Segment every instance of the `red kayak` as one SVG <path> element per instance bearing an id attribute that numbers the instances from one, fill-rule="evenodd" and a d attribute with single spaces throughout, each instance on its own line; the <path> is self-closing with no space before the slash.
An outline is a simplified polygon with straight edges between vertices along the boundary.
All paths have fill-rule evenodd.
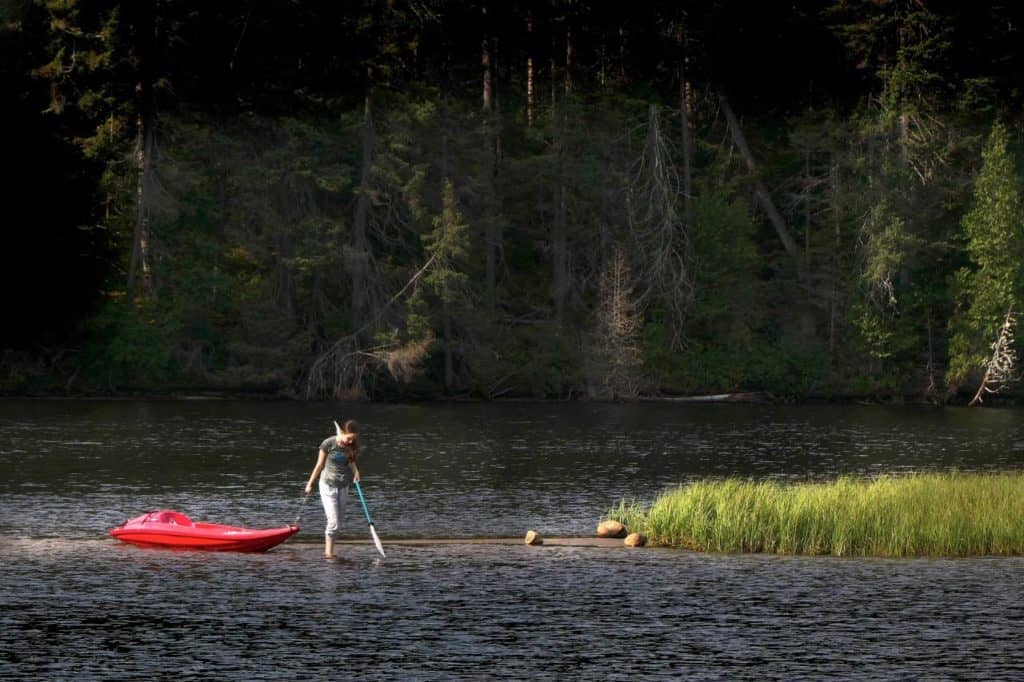
<path id="1" fill-rule="evenodd" d="M 255 552 L 267 550 L 285 541 L 301 529 L 298 525 L 266 529 L 249 529 L 209 523 L 196 523 L 184 514 L 170 510 L 161 510 L 146 513 L 127 521 L 109 531 L 110 535 L 124 542 L 142 546 L 197 550 Z"/>

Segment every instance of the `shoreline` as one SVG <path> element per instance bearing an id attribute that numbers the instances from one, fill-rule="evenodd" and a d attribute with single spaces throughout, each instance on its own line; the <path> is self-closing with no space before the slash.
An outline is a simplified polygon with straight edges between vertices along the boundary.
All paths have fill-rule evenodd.
<path id="1" fill-rule="evenodd" d="M 110 392 L 63 393 L 51 392 L 0 393 L 0 400 L 34 400 L 73 401 L 105 400 L 114 401 L 146 400 L 159 401 L 237 401 L 246 400 L 266 402 L 398 404 L 462 403 L 471 404 L 494 403 L 581 403 L 610 404 L 675 403 L 683 405 L 741 404 L 762 405 L 837 405 L 966 407 L 971 397 L 966 394 L 944 401 L 932 400 L 916 395 L 881 396 L 846 394 L 779 395 L 766 391 L 745 391 L 692 394 L 660 393 L 641 395 L 626 399 L 595 398 L 583 395 L 562 397 L 506 396 L 487 398 L 467 395 L 455 396 L 421 396 L 413 397 L 334 399 L 329 398 L 307 399 L 278 391 L 255 390 L 190 388 L 169 388 L 165 389 L 129 389 Z M 1024 396 L 1010 394 L 999 398 L 992 396 L 981 407 L 1011 408 L 1024 406 Z"/>

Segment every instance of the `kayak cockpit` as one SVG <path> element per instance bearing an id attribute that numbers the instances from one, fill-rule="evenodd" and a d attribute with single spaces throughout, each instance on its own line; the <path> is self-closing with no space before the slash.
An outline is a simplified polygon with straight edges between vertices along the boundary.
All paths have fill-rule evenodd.
<path id="1" fill-rule="evenodd" d="M 189 527 L 195 527 L 194 522 L 186 515 L 180 512 L 169 510 L 161 510 L 150 512 L 141 523 L 158 523 Z"/>

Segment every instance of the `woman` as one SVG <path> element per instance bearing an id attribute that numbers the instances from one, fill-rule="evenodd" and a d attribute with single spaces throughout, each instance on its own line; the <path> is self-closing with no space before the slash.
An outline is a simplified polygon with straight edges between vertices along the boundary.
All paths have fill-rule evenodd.
<path id="1" fill-rule="evenodd" d="M 348 481 L 345 473 L 350 470 L 354 481 L 360 481 L 360 474 L 356 461 L 360 453 L 357 425 L 353 420 L 347 420 L 342 427 L 334 422 L 337 434 L 324 440 L 320 446 L 316 464 L 305 487 L 306 496 L 312 493 L 314 482 L 319 479 L 319 490 L 327 521 L 325 532 L 325 558 L 334 558 L 334 543 L 341 522 L 342 512 L 348 493 Z"/>

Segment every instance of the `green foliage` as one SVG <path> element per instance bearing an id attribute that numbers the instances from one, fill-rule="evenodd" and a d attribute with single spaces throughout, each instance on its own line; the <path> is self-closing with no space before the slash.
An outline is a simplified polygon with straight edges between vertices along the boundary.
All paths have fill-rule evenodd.
<path id="1" fill-rule="evenodd" d="M 710 392 L 763 391 L 792 396 L 807 396 L 813 394 L 824 382 L 826 359 L 819 351 L 790 349 L 770 340 L 758 340 L 739 347 L 731 347 L 709 343 L 692 345 L 681 353 L 667 354 L 658 344 L 663 343 L 658 336 L 665 333 L 659 325 L 649 324 L 645 330 L 645 366 L 660 377 L 660 386 L 665 389 L 688 393 Z"/>
<path id="2" fill-rule="evenodd" d="M 442 196 L 443 207 L 441 213 L 433 221 L 434 229 L 424 237 L 424 243 L 427 253 L 436 260 L 424 279 L 437 293 L 444 302 L 453 304 L 459 297 L 460 292 L 466 285 L 468 278 L 464 271 L 464 263 L 469 253 L 468 240 L 468 227 L 463 220 L 455 199 L 454 190 L 451 181 L 445 181 Z"/>
<path id="3" fill-rule="evenodd" d="M 172 325 L 160 315 L 160 311 L 144 301 L 131 301 L 122 294 L 109 299 L 89 324 L 85 347 L 82 353 L 82 369 L 86 383 L 101 389 L 158 387 L 176 375 L 171 353 Z"/>
<path id="4" fill-rule="evenodd" d="M 666 6 L 624 20 L 596 7 L 489 5 L 487 16 L 457 3 L 272 4 L 253 12 L 217 2 L 199 13 L 185 3 L 42 0 L 10 6 L 4 29 L 29 50 L 39 93 L 16 93 L 47 113 L 46 131 L 81 150 L 82 168 L 95 190 L 91 214 L 81 218 L 112 248 L 106 290 L 123 289 L 139 201 L 138 123 L 151 112 L 156 148 L 145 203 L 153 279 L 151 300 L 112 299 L 94 316 L 77 358 L 97 385 L 189 380 L 224 386 L 254 383 L 292 392 L 331 347 L 346 357 L 372 344 L 424 351 L 442 328 L 445 337 L 414 384 L 398 388 L 379 368 L 348 367 L 370 396 L 406 391 L 567 396 L 588 386 L 582 351 L 602 300 L 600 278 L 613 253 L 624 248 L 634 273 L 644 273 L 642 367 L 660 389 L 691 392 L 754 389 L 790 394 L 923 390 L 926 374 L 949 363 L 951 380 L 961 380 L 983 361 L 998 319 L 1021 306 L 1021 206 L 1007 129 L 993 130 L 966 218 L 982 115 L 1019 109 L 1004 65 L 1014 63 L 1012 20 L 961 22 L 968 10 L 913 3 L 843 0 L 828 7 L 805 1 L 770 13 L 729 17 L 744 45 L 757 15 L 777 29 L 792 21 L 839 36 L 843 53 L 834 83 L 787 71 L 778 78 L 786 106 L 759 103 L 774 88 L 747 81 L 726 82 L 704 67 L 724 47 L 707 45 L 708 22 L 733 8 L 727 2 L 700 13 Z M 751 170 L 731 146 L 713 95 L 731 87 L 758 168 Z M 754 179 L 766 187 L 800 250 L 796 269 L 750 190 Z M 480 36 L 500 44 L 489 112 L 480 108 Z M 678 67 L 685 66 L 692 157 L 682 155 Z M 534 89 L 527 102 L 524 69 L 505 57 L 533 55 Z M 693 197 L 681 196 L 684 161 L 689 160 Z M 541 57 L 537 45 L 573 47 L 569 50 Z M 409 281 L 432 258 L 421 280 Z"/>
<path id="5" fill-rule="evenodd" d="M 694 225 L 691 231 L 697 271 L 695 281 L 695 302 L 688 333 L 700 339 L 721 338 L 729 347 L 741 350 L 749 341 L 753 330 L 758 325 L 762 303 L 756 275 L 759 258 L 754 238 L 755 228 L 745 202 L 740 199 L 731 199 L 722 192 L 709 187 L 700 193 L 694 203 Z"/>
<path id="6" fill-rule="evenodd" d="M 1007 312 L 1024 310 L 1024 275 L 1021 270 L 1024 259 L 1024 208 L 1019 187 L 1020 182 L 1010 150 L 1008 132 L 1002 124 L 995 123 L 982 155 L 983 165 L 975 181 L 972 209 L 964 216 L 963 226 L 970 265 L 956 272 L 954 284 L 958 307 L 951 324 L 949 380 L 953 383 L 965 381 L 972 371 L 982 367 L 988 358 L 990 345 L 994 342 Z"/>
<path id="7" fill-rule="evenodd" d="M 63 117 L 65 134 L 81 148 L 85 158 L 105 164 L 101 185 L 108 206 L 124 207 L 130 213 L 131 202 L 124 192 L 124 175 L 130 166 L 131 146 L 136 134 L 137 109 L 135 99 L 136 75 L 135 47 L 130 27 L 126 22 L 119 3 L 85 3 L 78 0 L 42 0 L 50 18 L 46 40 L 46 54 L 50 61 L 34 69 L 34 75 L 50 84 L 50 99 L 46 112 Z"/>
<path id="8" fill-rule="evenodd" d="M 428 337 L 431 333 L 429 318 L 429 307 L 421 289 L 417 287 L 405 303 L 406 311 L 405 318 L 407 335 L 413 339 L 423 339 Z"/>
<path id="9" fill-rule="evenodd" d="M 884 85 L 883 97 L 890 111 L 898 111 L 948 85 L 952 39 L 952 20 L 923 3 L 909 2 L 876 2 L 872 0 L 839 0 L 825 9 L 824 14 L 833 30 L 844 43 L 852 62 Z"/>
<path id="10" fill-rule="evenodd" d="M 720 191 L 708 189 L 695 201 L 693 239 L 697 271 L 695 304 L 688 327 L 689 345 L 679 353 L 666 352 L 665 327 L 655 317 L 644 327 L 644 365 L 650 374 L 660 377 L 662 388 L 681 392 L 763 390 L 792 395 L 808 395 L 822 384 L 826 360 L 819 351 L 788 348 L 778 340 L 771 326 L 765 324 L 763 286 L 756 277 L 759 256 L 754 239 L 754 226 L 743 200 L 730 200 Z"/>

